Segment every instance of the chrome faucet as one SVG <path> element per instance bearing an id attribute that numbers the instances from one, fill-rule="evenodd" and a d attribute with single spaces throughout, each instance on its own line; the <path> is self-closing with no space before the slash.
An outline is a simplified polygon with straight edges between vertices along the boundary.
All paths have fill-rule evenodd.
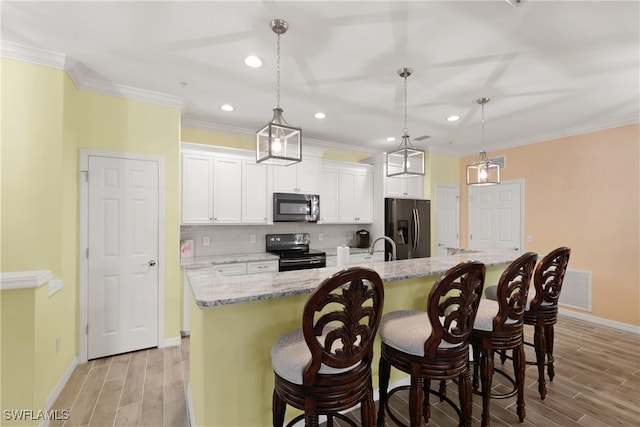
<path id="1" fill-rule="evenodd" d="M 387 241 L 391 244 L 392 249 L 391 258 L 390 260 L 392 261 L 396 260 L 396 245 L 394 241 L 390 237 L 386 236 L 383 236 L 376 238 L 371 245 L 369 249 L 369 255 L 373 255 L 375 243 L 380 240 L 383 239 Z"/>

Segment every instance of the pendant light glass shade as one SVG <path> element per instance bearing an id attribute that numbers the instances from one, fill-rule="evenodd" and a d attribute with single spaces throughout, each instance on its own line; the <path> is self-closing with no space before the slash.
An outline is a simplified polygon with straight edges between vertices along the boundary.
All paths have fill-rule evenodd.
<path id="1" fill-rule="evenodd" d="M 398 71 L 399 76 L 404 78 L 404 90 L 405 94 L 404 115 L 404 126 L 402 139 L 400 144 L 394 151 L 387 153 L 386 159 L 387 169 L 387 177 L 401 177 L 405 178 L 413 176 L 425 175 L 425 151 L 417 148 L 413 146 L 408 135 L 407 120 L 407 78 L 412 72 L 412 68 L 403 68 Z"/>
<path id="2" fill-rule="evenodd" d="M 482 98 L 475 101 L 481 105 L 482 113 L 482 148 L 479 161 L 466 166 L 466 179 L 467 185 L 471 185 L 478 186 L 500 184 L 500 165 L 489 160 L 484 149 L 484 130 L 485 126 L 484 105 L 489 102 L 490 98 Z"/>
<path id="3" fill-rule="evenodd" d="M 467 165 L 466 170 L 467 176 L 466 180 L 468 185 L 491 185 L 500 183 L 500 165 L 489 160 L 486 155 L 486 151 L 480 151 L 480 161 Z"/>
<path id="4" fill-rule="evenodd" d="M 273 110 L 273 115 L 272 120 L 256 133 L 256 159 L 257 163 L 261 163 L 284 166 L 290 165 L 301 161 L 301 129 L 290 125 L 286 121 L 283 116 L 283 111 L 280 107 L 280 35 L 285 33 L 288 29 L 288 25 L 286 21 L 279 19 L 273 19 L 270 24 L 272 31 L 277 34 L 277 99 L 276 106 Z"/>

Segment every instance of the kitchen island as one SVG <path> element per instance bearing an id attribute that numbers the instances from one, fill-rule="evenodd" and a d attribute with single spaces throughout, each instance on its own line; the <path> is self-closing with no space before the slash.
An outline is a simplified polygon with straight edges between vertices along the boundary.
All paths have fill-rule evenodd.
<path id="1" fill-rule="evenodd" d="M 310 294 L 323 280 L 345 267 L 329 267 L 317 269 L 235 276 L 218 276 L 214 268 L 190 268 L 185 271 L 191 290 L 190 373 L 189 385 L 191 404 L 191 425 L 225 427 L 271 425 L 271 401 L 274 381 L 270 358 L 271 346 L 281 334 L 301 327 L 302 309 Z M 463 261 L 476 260 L 484 263 L 487 267 L 485 286 L 496 283 L 503 269 L 519 255 L 514 252 L 477 252 L 447 256 L 385 262 L 375 262 L 362 265 L 378 272 L 385 285 L 384 313 L 404 309 L 425 309 L 427 297 L 432 285 L 449 268 Z M 374 346 L 373 383 L 377 389 L 379 338 Z M 299 412 L 288 406 L 286 419 L 289 420 Z M 393 371 L 391 381 L 399 380 L 402 374 Z"/>

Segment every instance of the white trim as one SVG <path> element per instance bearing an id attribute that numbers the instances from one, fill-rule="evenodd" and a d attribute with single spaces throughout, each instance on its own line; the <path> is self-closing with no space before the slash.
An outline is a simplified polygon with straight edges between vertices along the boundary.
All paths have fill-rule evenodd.
<path id="1" fill-rule="evenodd" d="M 166 243 L 165 234 L 166 223 L 165 214 L 166 207 L 165 166 L 165 161 L 163 156 L 116 152 L 86 149 L 80 149 L 80 221 L 79 272 L 79 353 L 78 357 L 81 364 L 88 361 L 88 346 L 86 330 L 88 319 L 87 285 L 88 271 L 87 259 L 85 255 L 88 244 L 88 188 L 86 176 L 90 156 L 107 157 L 122 159 L 142 160 L 156 162 L 158 167 L 158 267 L 158 326 L 157 346 L 161 347 L 165 342 L 165 247 Z"/>
<path id="2" fill-rule="evenodd" d="M 196 424 L 195 413 L 190 386 L 190 382 L 187 383 L 186 397 L 186 401 L 187 413 L 189 425 L 190 427 L 194 427 L 198 424 Z"/>
<path id="3" fill-rule="evenodd" d="M 49 270 L 36 270 L 34 271 L 6 272 L 0 273 L 0 290 L 22 289 L 31 288 L 37 288 L 49 282 L 53 277 L 53 273 Z"/>
<path id="4" fill-rule="evenodd" d="M 49 280 L 48 289 L 49 297 L 51 297 L 63 289 L 64 285 L 64 284 L 63 280 L 59 279 Z"/>
<path id="5" fill-rule="evenodd" d="M 49 395 L 46 401 L 46 408 L 51 409 L 56 400 L 59 396 L 64 387 L 67 383 L 78 364 L 78 357 L 74 357 L 70 364 L 57 383 Z"/>
<path id="6" fill-rule="evenodd" d="M 180 346 L 181 344 L 181 338 L 180 336 L 178 337 L 167 338 L 162 342 L 161 346 L 159 343 L 159 348 Z"/>
<path id="7" fill-rule="evenodd" d="M 591 315 L 574 311 L 559 308 L 559 313 L 568 317 L 571 317 L 582 320 L 599 325 L 613 328 L 621 330 L 627 332 L 636 334 L 640 334 L 640 326 L 633 325 L 625 323 L 615 321 Z"/>
<path id="8" fill-rule="evenodd" d="M 2 41 L 0 44 L 0 56 L 8 58 L 50 67 L 62 70 L 65 66 L 66 59 L 66 55 L 62 53 L 40 49 L 8 41 Z"/>

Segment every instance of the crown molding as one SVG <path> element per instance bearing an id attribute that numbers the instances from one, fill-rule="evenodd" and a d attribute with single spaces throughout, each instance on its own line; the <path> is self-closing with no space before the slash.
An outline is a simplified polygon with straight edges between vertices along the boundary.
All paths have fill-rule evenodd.
<path id="1" fill-rule="evenodd" d="M 97 80 L 89 78 L 83 64 L 76 62 L 70 64 L 66 55 L 61 53 L 41 49 L 2 40 L 0 44 L 0 56 L 58 69 L 65 70 L 78 89 L 90 92 L 160 105 L 183 110 L 187 103 L 185 98 L 165 94 Z"/>
<path id="2" fill-rule="evenodd" d="M 50 67 L 62 70 L 64 70 L 66 61 L 66 55 L 58 52 L 49 51 L 24 45 L 17 43 L 6 41 L 0 41 L 0 56 L 8 58 Z"/>
<path id="3" fill-rule="evenodd" d="M 199 129 L 202 130 L 230 134 L 239 135 L 254 138 L 257 129 L 250 129 L 238 127 L 203 121 L 186 118 L 182 119 L 182 127 Z M 304 128 L 303 131 L 303 144 L 311 147 L 315 147 L 322 150 L 333 149 L 343 151 L 355 152 L 365 154 L 374 154 L 379 152 L 379 150 L 358 146 L 355 146 L 312 138 L 304 137 Z"/>

